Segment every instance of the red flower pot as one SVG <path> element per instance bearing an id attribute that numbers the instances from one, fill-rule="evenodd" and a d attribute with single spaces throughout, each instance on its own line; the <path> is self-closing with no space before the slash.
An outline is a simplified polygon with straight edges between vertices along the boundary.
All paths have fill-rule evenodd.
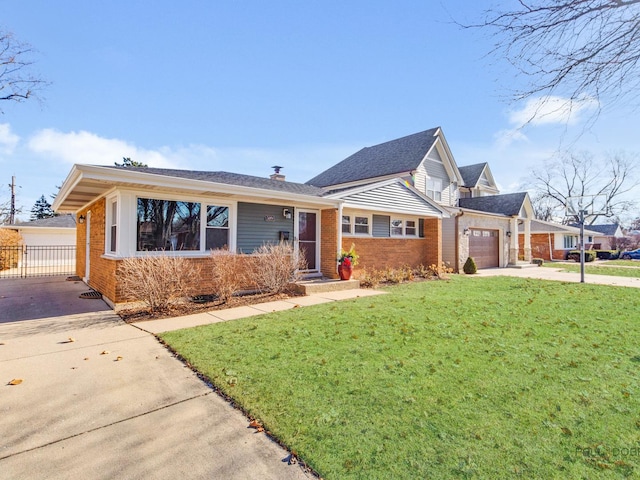
<path id="1" fill-rule="evenodd" d="M 349 280 L 351 277 L 353 269 L 352 265 L 340 264 L 338 266 L 338 272 L 341 280 Z"/>

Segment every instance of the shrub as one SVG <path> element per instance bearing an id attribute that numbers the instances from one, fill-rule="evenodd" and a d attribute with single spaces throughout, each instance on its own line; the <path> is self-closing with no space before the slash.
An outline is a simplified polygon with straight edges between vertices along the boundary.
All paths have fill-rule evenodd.
<path id="1" fill-rule="evenodd" d="M 380 270 L 374 269 L 370 271 L 366 269 L 362 269 L 359 275 L 360 285 L 363 287 L 374 288 L 378 287 L 380 283 L 384 280 L 384 273 Z"/>
<path id="2" fill-rule="evenodd" d="M 540 258 L 533 258 L 531 261 L 532 264 L 537 264 L 535 265 L 542 266 L 544 263 L 544 259 Z"/>
<path id="3" fill-rule="evenodd" d="M 226 303 L 229 299 L 251 283 L 248 275 L 251 270 L 250 265 L 250 258 L 245 255 L 241 255 L 231 252 L 226 249 L 216 249 L 211 251 L 212 263 L 211 271 L 212 275 L 214 293 L 222 303 Z"/>
<path id="4" fill-rule="evenodd" d="M 189 283 L 190 278 L 199 275 L 198 268 L 184 257 L 169 256 L 164 253 L 160 255 L 124 259 L 119 266 L 119 275 L 125 297 L 130 300 L 140 300 L 146 303 L 152 314 L 164 311 L 172 304 L 188 295 Z"/>
<path id="5" fill-rule="evenodd" d="M 463 270 L 465 274 L 473 274 L 477 273 L 477 266 L 473 258 L 472 257 L 468 257 L 463 267 Z"/>
<path id="6" fill-rule="evenodd" d="M 0 270 L 3 270 L 16 267 L 21 253 L 18 247 L 21 245 L 22 238 L 17 231 L 9 229 L 0 229 Z"/>
<path id="7" fill-rule="evenodd" d="M 598 259 L 611 260 L 619 258 L 619 252 L 616 250 L 596 250 L 596 256 Z"/>
<path id="8" fill-rule="evenodd" d="M 585 262 L 591 262 L 595 261 L 596 257 L 596 251 L 592 250 L 585 250 Z M 573 260 L 577 262 L 581 261 L 580 260 L 580 251 L 574 250 L 575 251 L 570 251 L 567 256 L 568 261 L 569 260 Z"/>
<path id="9" fill-rule="evenodd" d="M 304 270 L 308 267 L 303 256 L 296 256 L 292 245 L 288 243 L 282 242 L 276 245 L 270 244 L 266 244 L 257 249 L 251 258 L 250 265 L 248 269 L 248 279 L 251 283 L 258 291 L 272 293 L 280 293 L 285 291 L 290 283 L 297 281 L 300 277 L 299 271 Z"/>

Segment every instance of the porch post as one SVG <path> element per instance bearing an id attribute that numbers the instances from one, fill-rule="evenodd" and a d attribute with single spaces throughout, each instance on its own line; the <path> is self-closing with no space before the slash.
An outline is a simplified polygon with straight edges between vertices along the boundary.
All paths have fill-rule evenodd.
<path id="1" fill-rule="evenodd" d="M 524 258 L 526 262 L 531 262 L 532 258 L 531 237 L 531 223 L 530 219 L 524 219 Z"/>
<path id="2" fill-rule="evenodd" d="M 509 250 L 509 265 L 516 265 L 518 260 L 519 251 L 518 240 L 518 218 L 513 216 L 510 220 L 510 227 L 511 235 L 509 238 L 510 247 Z"/>

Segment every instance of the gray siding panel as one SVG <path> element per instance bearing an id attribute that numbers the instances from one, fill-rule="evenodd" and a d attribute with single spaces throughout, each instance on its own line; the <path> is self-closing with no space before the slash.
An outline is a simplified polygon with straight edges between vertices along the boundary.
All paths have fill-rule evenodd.
<path id="1" fill-rule="evenodd" d="M 373 215 L 373 219 L 372 234 L 375 237 L 390 237 L 390 216 L 380 215 Z"/>
<path id="2" fill-rule="evenodd" d="M 268 243 L 275 244 L 279 243 L 279 231 L 290 231 L 290 239 L 293 239 L 294 223 L 294 208 L 290 206 L 267 205 L 238 202 L 237 239 L 237 246 L 238 252 L 246 253 L 250 253 L 264 244 Z M 285 219 L 282 213 L 284 208 L 288 208 L 292 213 L 292 219 Z M 273 216 L 273 221 L 269 218 Z"/>
<path id="3" fill-rule="evenodd" d="M 456 243 L 455 228 L 456 220 L 455 216 L 450 218 L 446 218 L 442 220 L 442 260 L 450 266 L 455 267 L 456 265 Z"/>
<path id="4" fill-rule="evenodd" d="M 342 198 L 347 202 L 354 205 L 377 208 L 392 209 L 397 211 L 415 215 L 424 215 L 428 216 L 439 215 L 440 211 L 434 206 L 429 204 L 415 193 L 398 183 L 394 183 L 344 197 Z"/>

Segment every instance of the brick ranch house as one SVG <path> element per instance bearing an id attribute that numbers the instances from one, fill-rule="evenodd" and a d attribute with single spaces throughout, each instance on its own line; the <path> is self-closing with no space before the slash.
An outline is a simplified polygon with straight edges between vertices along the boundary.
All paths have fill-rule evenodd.
<path id="1" fill-rule="evenodd" d="M 539 220 L 532 220 L 530 230 L 530 241 L 533 258 L 540 258 L 547 261 L 560 260 L 566 260 L 569 252 L 579 248 L 579 239 L 580 229 L 577 227 Z M 594 230 L 590 230 L 591 226 L 585 228 L 584 232 L 585 238 L 585 246 L 589 248 L 594 245 L 594 241 L 600 233 Z M 519 229 L 519 244 L 523 246 L 525 237 L 524 227 L 520 224 Z"/>
<path id="2" fill-rule="evenodd" d="M 99 292 L 112 305 L 126 300 L 119 277 L 118 265 L 124 258 L 149 255 L 162 250 L 200 264 L 211 261 L 209 250 L 217 248 L 227 248 L 238 253 L 249 254 L 264 243 L 292 242 L 307 262 L 306 275 L 337 278 L 337 256 L 341 248 L 348 249 L 356 238 L 361 264 L 364 268 L 441 263 L 442 259 L 442 219 L 449 215 L 440 205 L 401 179 L 393 177 L 331 192 L 315 186 L 286 181 L 283 175 L 275 174 L 265 178 L 224 172 L 206 172 L 151 168 L 83 165 L 77 164 L 72 167 L 53 204 L 55 211 L 74 213 L 78 221 L 76 273 L 92 288 Z M 211 293 L 206 277 L 193 279 L 193 284 L 202 294 Z"/>

